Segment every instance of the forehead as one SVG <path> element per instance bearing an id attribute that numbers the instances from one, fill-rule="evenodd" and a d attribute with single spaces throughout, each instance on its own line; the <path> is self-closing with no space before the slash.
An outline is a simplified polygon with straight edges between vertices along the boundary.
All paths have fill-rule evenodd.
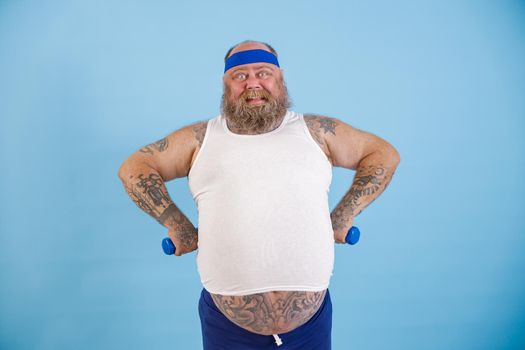
<path id="1" fill-rule="evenodd" d="M 257 49 L 261 49 L 266 51 L 271 52 L 266 45 L 259 43 L 251 42 L 247 42 L 249 43 L 244 43 L 239 45 L 232 50 L 230 54 L 230 56 L 238 52 L 244 51 Z"/>

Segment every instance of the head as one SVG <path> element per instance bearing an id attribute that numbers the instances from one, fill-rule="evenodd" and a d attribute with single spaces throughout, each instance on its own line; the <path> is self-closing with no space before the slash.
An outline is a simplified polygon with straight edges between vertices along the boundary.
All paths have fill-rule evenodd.
<path id="1" fill-rule="evenodd" d="M 288 94 L 281 69 L 277 65 L 266 62 L 254 62 L 234 66 L 225 71 L 223 78 L 224 89 L 221 107 L 223 114 L 231 126 L 250 132 L 264 132 L 281 120 L 290 104 Z M 276 51 L 268 44 L 252 41 L 245 41 L 234 46 L 226 53 L 225 62 L 232 56 L 240 52 L 252 50 L 264 50 L 277 57 Z"/>

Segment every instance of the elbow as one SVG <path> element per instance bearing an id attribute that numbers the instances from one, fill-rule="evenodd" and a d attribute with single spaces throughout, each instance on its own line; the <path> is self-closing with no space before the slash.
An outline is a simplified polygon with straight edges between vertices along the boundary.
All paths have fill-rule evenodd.
<path id="1" fill-rule="evenodd" d="M 383 155 L 385 163 L 388 164 L 389 167 L 396 168 L 400 162 L 400 155 L 396 148 L 390 144 L 387 144 L 381 152 Z"/>
<path id="2" fill-rule="evenodd" d="M 128 180 L 133 176 L 138 175 L 142 172 L 150 170 L 157 171 L 155 165 L 147 160 L 142 156 L 137 153 L 133 154 L 127 159 L 123 162 L 119 169 L 117 174 L 120 179 L 124 182 Z"/>
<path id="3" fill-rule="evenodd" d="M 392 145 L 392 155 L 391 157 L 393 162 L 395 166 L 396 168 L 400 162 L 400 155 L 398 151 Z"/>
<path id="4" fill-rule="evenodd" d="M 121 181 L 124 181 L 129 178 L 129 174 L 132 172 L 133 164 L 133 159 L 132 161 L 133 156 L 131 156 L 122 163 L 119 169 L 117 174 Z"/>
<path id="5" fill-rule="evenodd" d="M 117 174 L 121 181 L 125 181 L 124 180 L 126 176 L 127 171 L 126 160 L 120 167 Z"/>

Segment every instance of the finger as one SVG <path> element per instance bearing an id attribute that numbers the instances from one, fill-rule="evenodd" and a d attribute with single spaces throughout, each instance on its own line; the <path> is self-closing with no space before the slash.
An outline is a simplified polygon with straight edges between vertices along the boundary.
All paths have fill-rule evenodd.
<path id="1" fill-rule="evenodd" d="M 180 256 L 184 254 L 185 252 L 185 250 L 182 244 L 180 242 L 179 244 L 175 244 L 176 247 L 176 249 L 174 255 L 175 256 Z M 173 242 L 175 243 L 175 241 Z"/>
<path id="2" fill-rule="evenodd" d="M 334 236 L 335 240 L 339 243 L 344 243 L 344 241 L 345 243 L 346 233 L 341 232 L 337 232 Z"/>

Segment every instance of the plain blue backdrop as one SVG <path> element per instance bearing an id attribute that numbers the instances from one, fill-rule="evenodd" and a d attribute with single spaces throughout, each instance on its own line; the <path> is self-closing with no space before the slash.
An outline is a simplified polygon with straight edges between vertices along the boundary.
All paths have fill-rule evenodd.
<path id="1" fill-rule="evenodd" d="M 223 56 L 230 46 L 245 39 L 266 40 L 278 50 L 295 111 L 329 115 L 385 138 L 398 148 L 402 161 L 388 190 L 354 221 L 363 233 L 358 246 L 336 246 L 336 263 L 330 287 L 334 306 L 333 349 L 525 349 L 525 138 L 525 5 L 523 1 L 329 1 L 123 1 L 14 1 L 0 1 L 0 349 L 200 349 L 201 341 L 197 304 L 201 287 L 193 253 L 179 258 L 163 256 L 159 243 L 167 232 L 128 199 L 116 175 L 121 162 L 135 150 L 185 125 L 217 116 L 222 89 Z M 175 202 L 197 225 L 197 211 L 184 178 L 167 185 Z M 354 172 L 335 168 L 329 204 L 333 209 L 350 185 Z"/>

